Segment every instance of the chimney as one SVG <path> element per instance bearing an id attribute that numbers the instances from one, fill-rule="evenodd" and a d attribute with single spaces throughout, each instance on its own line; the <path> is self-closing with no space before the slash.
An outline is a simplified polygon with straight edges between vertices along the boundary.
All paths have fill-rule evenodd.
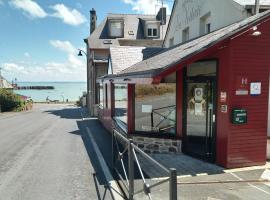
<path id="1" fill-rule="evenodd" d="M 260 0 L 256 0 L 255 3 L 255 15 L 259 13 L 260 5 Z"/>
<path id="2" fill-rule="evenodd" d="M 90 9 L 90 34 L 92 34 L 96 28 L 97 19 L 96 12 L 94 8 L 93 7 L 91 11 Z"/>
<path id="3" fill-rule="evenodd" d="M 165 25 L 166 23 L 166 7 L 161 7 L 159 11 L 156 16 L 156 18 L 159 22 L 160 20 L 161 25 Z"/>

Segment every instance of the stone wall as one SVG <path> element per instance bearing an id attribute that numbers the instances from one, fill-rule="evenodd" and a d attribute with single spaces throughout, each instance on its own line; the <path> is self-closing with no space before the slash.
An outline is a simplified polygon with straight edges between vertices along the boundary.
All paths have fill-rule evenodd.
<path id="1" fill-rule="evenodd" d="M 157 138 L 153 138 L 136 136 L 132 136 L 132 138 L 135 144 L 145 152 L 148 153 L 169 153 L 174 154 L 181 153 L 181 147 L 182 141 L 180 140 L 165 139 Z"/>

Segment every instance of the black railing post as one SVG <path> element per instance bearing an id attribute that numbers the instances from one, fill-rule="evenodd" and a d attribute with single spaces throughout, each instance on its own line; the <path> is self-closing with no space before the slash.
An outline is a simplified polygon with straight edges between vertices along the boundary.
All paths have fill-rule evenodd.
<path id="1" fill-rule="evenodd" d="M 134 190 L 134 163 L 133 146 L 132 147 L 133 142 L 131 138 L 129 141 L 128 152 L 128 162 L 129 172 L 128 170 L 129 176 L 129 200 L 133 200 Z"/>
<path id="2" fill-rule="evenodd" d="M 170 170 L 170 184 L 169 182 L 170 186 L 169 190 L 170 194 L 169 194 L 170 196 L 170 200 L 177 200 L 177 173 L 176 169 L 172 168 Z"/>
<path id="3" fill-rule="evenodd" d="M 153 112 L 152 110 L 151 115 L 151 126 L 153 129 L 154 125 Z"/>
<path id="4" fill-rule="evenodd" d="M 114 146 L 115 144 L 114 143 L 115 137 L 114 139 L 115 135 L 115 131 L 113 128 L 112 137 L 112 165 L 113 169 L 115 166 L 114 167 L 115 161 L 115 157 Z"/>

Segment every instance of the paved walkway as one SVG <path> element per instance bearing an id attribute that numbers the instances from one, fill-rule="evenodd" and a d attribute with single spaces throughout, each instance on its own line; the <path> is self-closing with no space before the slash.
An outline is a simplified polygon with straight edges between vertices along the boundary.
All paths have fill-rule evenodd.
<path id="1" fill-rule="evenodd" d="M 81 108 L 72 105 L 44 104 L 35 104 L 32 111 L 17 113 L 0 114 L 0 200 L 55 200 L 59 199 L 70 200 L 78 200 L 101 199 L 104 192 L 104 178 L 100 167 L 95 157 L 95 153 L 87 141 L 85 132 L 79 129 L 78 126 L 82 120 L 81 115 Z M 98 177 L 93 176 L 93 172 L 98 172 Z M 112 199 L 108 194 L 105 199 L 108 200 Z"/>
<path id="2" fill-rule="evenodd" d="M 232 170 L 227 170 L 219 166 L 202 161 L 183 154 L 178 155 L 164 154 L 153 154 L 152 157 L 168 168 L 176 168 L 178 171 L 178 199 L 191 200 L 228 200 L 226 199 L 233 200 L 270 200 L 270 188 L 269 183 L 254 182 L 232 183 L 225 183 L 225 181 L 259 180 L 267 168 L 270 168 L 270 164 L 263 167 L 255 167 Z M 89 118 L 79 123 L 79 127 L 87 126 L 90 130 L 98 146 L 108 165 L 112 169 L 112 157 L 111 144 L 112 138 L 110 133 L 106 131 L 98 120 L 94 118 Z M 147 183 L 153 184 L 165 179 L 167 175 L 158 170 L 157 168 L 141 158 L 140 158 L 142 167 L 147 179 Z M 168 182 L 157 187 L 151 189 L 152 199 L 155 200 L 164 200 L 169 199 L 169 191 Z M 135 190 L 143 189 L 143 182 L 137 173 L 135 183 Z M 149 198 L 142 193 L 135 195 L 135 199 L 145 200 Z M 221 183 L 210 183 L 213 181 L 218 181 Z M 198 183 L 204 181 L 203 185 Z"/>

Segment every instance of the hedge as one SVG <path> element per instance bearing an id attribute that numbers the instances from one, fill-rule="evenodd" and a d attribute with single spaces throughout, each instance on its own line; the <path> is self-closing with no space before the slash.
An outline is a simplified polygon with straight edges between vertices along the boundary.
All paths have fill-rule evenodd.
<path id="1" fill-rule="evenodd" d="M 0 89 L 0 110 L 1 112 L 14 111 L 19 111 L 23 110 L 25 103 L 21 98 L 10 90 L 6 89 Z"/>

